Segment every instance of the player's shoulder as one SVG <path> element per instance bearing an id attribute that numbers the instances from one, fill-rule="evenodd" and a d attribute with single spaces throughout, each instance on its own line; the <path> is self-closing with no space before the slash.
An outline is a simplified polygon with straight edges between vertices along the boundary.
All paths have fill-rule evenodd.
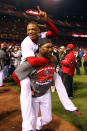
<path id="1" fill-rule="evenodd" d="M 21 45 L 26 44 L 29 42 L 29 36 L 28 36 L 22 41 Z"/>
<path id="2" fill-rule="evenodd" d="M 41 32 L 40 35 L 41 38 L 45 38 L 46 37 L 46 33 L 48 32 Z"/>

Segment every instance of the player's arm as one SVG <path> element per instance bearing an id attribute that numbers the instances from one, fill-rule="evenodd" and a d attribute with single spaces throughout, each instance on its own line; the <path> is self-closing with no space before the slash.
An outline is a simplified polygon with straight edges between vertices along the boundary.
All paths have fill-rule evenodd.
<path id="1" fill-rule="evenodd" d="M 37 6 L 37 7 L 39 14 L 40 19 L 44 19 L 43 20 L 47 25 L 50 29 L 51 30 L 46 33 L 46 37 L 49 37 L 58 35 L 58 30 L 54 24 L 49 21 L 47 17 L 47 13 L 41 10 L 39 6 Z"/>
<path id="2" fill-rule="evenodd" d="M 25 62 L 21 62 L 23 63 L 19 65 L 15 70 L 12 75 L 13 80 L 14 80 L 19 87 L 20 87 L 20 81 L 31 75 L 31 73 L 33 69 L 31 65 L 26 61 L 23 61 Z"/>
<path id="3" fill-rule="evenodd" d="M 55 25 L 48 20 L 47 21 L 46 23 L 47 25 L 50 29 L 51 30 L 46 33 L 46 37 L 48 37 L 48 38 L 53 36 L 57 36 L 58 34 L 58 30 Z"/>
<path id="4" fill-rule="evenodd" d="M 31 57 L 27 57 L 26 59 L 31 66 L 41 66 L 42 65 L 50 62 L 50 60 L 45 58 L 37 58 L 33 56 Z"/>
<path id="5" fill-rule="evenodd" d="M 15 70 L 12 74 L 12 77 L 16 84 L 21 88 L 20 83 L 20 81 L 17 76 L 15 72 Z"/>
<path id="6" fill-rule="evenodd" d="M 46 64 L 50 62 L 57 62 L 56 56 L 53 56 L 49 59 L 47 59 L 43 57 L 43 58 L 29 57 L 26 58 L 26 59 L 31 66 L 40 66 Z"/>

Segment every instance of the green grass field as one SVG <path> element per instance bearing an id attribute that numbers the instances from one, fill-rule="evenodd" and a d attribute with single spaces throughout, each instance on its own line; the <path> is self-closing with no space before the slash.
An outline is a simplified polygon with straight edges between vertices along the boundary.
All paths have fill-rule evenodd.
<path id="1" fill-rule="evenodd" d="M 82 115 L 80 116 L 70 113 L 65 111 L 58 97 L 56 91 L 55 93 L 51 93 L 52 95 L 52 106 L 53 112 L 57 115 L 70 123 L 82 131 L 87 131 L 87 75 L 84 75 L 83 70 L 83 68 L 81 68 L 81 75 L 79 76 L 75 75 L 74 78 L 74 98 L 70 100 L 72 100 L 72 101 L 78 108 L 82 113 Z"/>
<path id="2" fill-rule="evenodd" d="M 84 75 L 83 67 L 82 69 L 81 67 L 81 75 L 79 76 L 75 75 L 74 78 L 74 98 L 72 100 L 73 102 L 78 108 L 82 113 L 82 115 L 80 116 L 70 113 L 65 111 L 58 97 L 56 92 L 52 93 L 51 92 L 52 100 L 52 107 L 53 113 L 64 119 L 66 121 L 70 123 L 82 131 L 87 131 L 87 75 Z M 12 78 L 6 78 L 8 79 L 4 81 L 7 83 L 8 81 L 8 85 L 16 89 L 20 92 L 20 90 L 15 84 L 12 80 Z"/>

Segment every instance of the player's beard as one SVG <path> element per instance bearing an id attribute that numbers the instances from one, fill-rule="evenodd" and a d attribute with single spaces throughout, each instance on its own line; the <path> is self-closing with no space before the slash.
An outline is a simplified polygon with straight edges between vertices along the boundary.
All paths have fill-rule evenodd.
<path id="1" fill-rule="evenodd" d="M 52 52 L 49 53 L 45 54 L 44 53 L 44 57 L 48 59 L 50 59 L 52 56 Z"/>

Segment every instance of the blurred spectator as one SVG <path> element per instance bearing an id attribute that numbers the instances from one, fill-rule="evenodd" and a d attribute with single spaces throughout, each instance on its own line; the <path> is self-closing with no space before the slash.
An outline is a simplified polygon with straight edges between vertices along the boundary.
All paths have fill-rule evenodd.
<path id="1" fill-rule="evenodd" d="M 14 65 L 16 69 L 19 64 L 20 66 L 21 56 L 22 56 L 21 52 L 21 48 L 15 47 L 14 50 L 15 51 L 11 53 L 12 55 L 15 59 L 14 64 Z"/>
<path id="2" fill-rule="evenodd" d="M 87 75 L 87 50 L 84 51 L 83 60 L 84 72 L 85 75 Z"/>
<path id="3" fill-rule="evenodd" d="M 79 54 L 82 60 L 82 58 L 84 53 L 82 49 L 80 47 L 79 52 Z"/>
<path id="4" fill-rule="evenodd" d="M 59 49 L 59 60 L 62 61 L 60 60 L 64 60 L 65 54 L 65 47 L 64 46 L 60 46 Z M 60 61 L 59 63 L 59 74 L 61 77 L 62 79 L 62 77 L 61 64 L 61 63 Z"/>
<path id="5" fill-rule="evenodd" d="M 81 57 L 78 51 L 77 50 L 75 54 L 76 62 L 76 71 L 77 75 L 80 75 L 80 68 L 82 64 L 81 59 Z"/>
<path id="6" fill-rule="evenodd" d="M 59 62 L 59 54 L 57 46 L 54 46 L 53 51 L 53 55 L 55 55 L 57 59 L 57 62 Z"/>
<path id="7" fill-rule="evenodd" d="M 3 86 L 3 73 L 5 62 L 5 55 L 4 48 L 4 44 L 2 42 L 0 50 L 0 86 Z"/>
<path id="8" fill-rule="evenodd" d="M 10 59 L 8 52 L 8 48 L 5 48 L 4 52 L 5 50 L 5 53 L 6 57 L 5 55 L 6 59 L 5 66 L 4 66 L 3 79 L 4 79 L 9 75 L 9 71 Z"/>
<path id="9" fill-rule="evenodd" d="M 12 74 L 15 69 L 14 62 L 15 64 L 15 59 L 12 55 L 12 54 L 14 51 L 14 47 L 10 46 L 9 45 L 8 53 L 9 51 L 10 60 L 9 73 L 9 75 L 13 75 Z"/>
<path id="10" fill-rule="evenodd" d="M 73 96 L 73 78 L 75 67 L 75 58 L 73 50 L 74 49 L 74 45 L 72 44 L 68 44 L 66 50 L 66 55 L 64 59 L 64 60 L 61 61 L 62 67 L 61 69 L 63 73 L 63 81 L 66 88 L 66 90 L 68 94 L 68 95 L 71 99 Z"/>

